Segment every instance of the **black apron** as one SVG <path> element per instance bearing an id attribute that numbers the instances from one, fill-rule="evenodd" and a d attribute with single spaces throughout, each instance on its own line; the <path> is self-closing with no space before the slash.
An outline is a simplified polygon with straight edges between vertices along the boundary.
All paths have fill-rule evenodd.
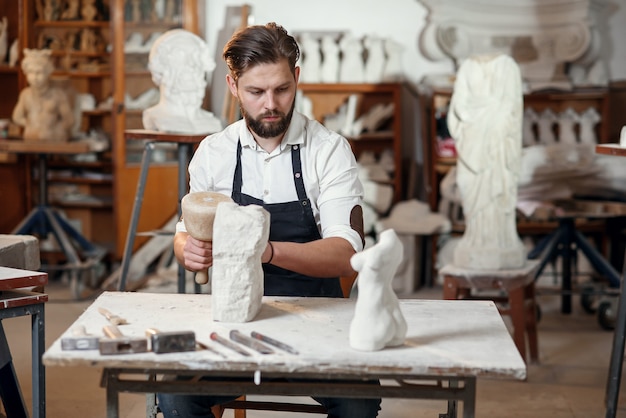
<path id="1" fill-rule="evenodd" d="M 300 145 L 291 145 L 292 166 L 294 181 L 298 197 L 298 201 L 270 204 L 266 204 L 261 200 L 242 193 L 241 141 L 238 141 L 236 166 L 233 183 L 232 199 L 238 204 L 243 206 L 254 204 L 261 206 L 270 213 L 270 226 L 269 241 L 277 241 L 303 243 L 321 239 L 306 192 L 302 175 L 300 153 Z M 263 264 L 264 274 L 264 295 L 269 296 L 295 296 L 318 297 L 343 297 L 339 278 L 314 278 L 269 264 Z"/>

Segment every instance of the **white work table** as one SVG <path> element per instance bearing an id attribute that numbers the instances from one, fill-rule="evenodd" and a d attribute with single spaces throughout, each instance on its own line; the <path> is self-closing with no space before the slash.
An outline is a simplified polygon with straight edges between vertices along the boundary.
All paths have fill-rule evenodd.
<path id="1" fill-rule="evenodd" d="M 348 335 L 355 304 L 355 299 L 264 297 L 261 311 L 253 321 L 239 324 L 213 322 L 211 318 L 211 296 L 199 294 L 164 294 L 104 292 L 42 356 L 45 367 L 82 366 L 104 368 L 103 383 L 107 388 L 107 408 L 109 418 L 118 415 L 118 392 L 190 392 L 224 394 L 325 395 L 353 397 L 387 397 L 445 399 L 449 400 L 449 416 L 456 416 L 456 400 L 463 401 L 463 417 L 474 417 L 476 376 L 525 380 L 526 366 L 493 302 L 485 301 L 401 300 L 401 308 L 409 326 L 404 346 L 373 352 L 361 352 L 350 348 Z M 100 335 L 108 320 L 97 311 L 102 306 L 130 323 L 119 327 L 125 336 L 144 337 L 146 328 L 158 328 L 161 332 L 193 330 L 198 341 L 206 344 L 221 354 L 206 350 L 167 354 L 141 353 L 117 355 L 100 355 L 99 351 L 62 351 L 60 339 L 71 336 L 73 326 L 83 325 L 90 334 Z M 274 354 L 252 353 L 248 358 L 233 352 L 211 340 L 209 334 L 214 331 L 226 339 L 233 328 L 247 334 L 254 330 L 290 345 L 300 352 L 296 355 L 276 350 Z M 220 377 L 248 377 L 249 381 L 233 384 L 198 381 L 185 384 L 136 377 L 126 378 L 130 375 L 171 374 L 209 375 Z M 336 388 L 331 382 L 345 380 L 388 379 L 399 382 L 394 385 L 340 385 Z M 323 384 L 289 382 L 280 384 L 264 381 L 264 377 L 288 377 L 294 379 L 329 379 Z M 261 372 L 261 382 L 256 386 L 252 380 L 255 372 Z"/>

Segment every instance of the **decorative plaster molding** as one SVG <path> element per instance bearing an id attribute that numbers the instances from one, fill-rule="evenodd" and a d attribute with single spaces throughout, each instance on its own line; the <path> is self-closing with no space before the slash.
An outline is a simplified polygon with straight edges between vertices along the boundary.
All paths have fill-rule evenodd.
<path id="1" fill-rule="evenodd" d="M 520 67 L 522 75 L 530 90 L 545 88 L 572 88 L 572 82 L 566 73 L 566 65 L 577 61 L 582 68 L 577 78 L 579 83 L 585 83 L 588 71 L 600 57 L 599 34 L 595 27 L 597 23 L 593 17 L 600 13 L 607 0 L 476 0 L 418 0 L 429 9 L 428 21 L 421 35 L 420 46 L 426 57 L 432 60 L 452 59 L 456 69 L 469 55 L 503 53 L 512 56 Z M 595 82 L 601 82 L 604 77 L 595 75 Z"/>

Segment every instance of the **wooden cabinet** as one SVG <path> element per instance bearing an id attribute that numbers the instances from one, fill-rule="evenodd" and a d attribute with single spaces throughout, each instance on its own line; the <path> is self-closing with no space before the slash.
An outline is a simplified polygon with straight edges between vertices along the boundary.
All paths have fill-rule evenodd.
<path id="1" fill-rule="evenodd" d="M 422 111 L 426 183 L 426 189 L 429 203 L 432 210 L 437 211 L 440 198 L 439 186 L 442 179 L 456 163 L 456 159 L 454 155 L 453 142 L 449 135 L 446 121 L 449 102 L 452 95 L 452 90 L 434 90 L 427 94 L 422 95 L 421 100 Z M 541 92 L 524 95 L 524 109 L 532 109 L 535 113 L 540 114 L 548 109 L 557 115 L 562 112 L 571 109 L 579 115 L 590 109 L 595 109 L 600 119 L 595 128 L 595 136 L 600 143 L 609 142 L 610 128 L 609 95 L 606 89 L 599 88 L 562 92 Z M 558 138 L 558 126 L 555 121 L 552 128 Z"/>
<path id="2" fill-rule="evenodd" d="M 117 257 L 121 259 L 132 211 L 139 175 L 143 143 L 137 140 L 125 140 L 124 130 L 142 128 L 142 108 L 133 108 L 128 104 L 155 87 L 147 68 L 149 49 L 145 47 L 160 34 L 175 28 L 183 28 L 200 35 L 199 17 L 204 14 L 203 0 L 180 0 L 168 1 L 162 15 L 153 16 L 151 7 L 133 8 L 134 2 L 127 0 L 112 0 L 111 26 L 113 30 L 112 41 L 113 80 L 114 84 L 113 99 L 113 172 L 115 180 L 113 198 L 114 202 L 115 226 L 117 236 L 115 248 Z M 178 205 L 177 170 L 176 152 L 173 144 L 160 144 L 155 154 L 160 156 L 158 162 L 151 163 L 143 199 L 143 207 L 137 230 L 142 231 L 158 229 L 176 214 Z M 135 248 L 144 243 L 145 239 L 137 239 Z M 144 46 L 137 49 L 138 42 Z"/>
<path id="3" fill-rule="evenodd" d="M 394 202 L 401 201 L 403 193 L 402 171 L 401 114 L 401 84 L 397 83 L 369 84 L 299 84 L 298 88 L 311 102 L 313 117 L 323 123 L 326 116 L 337 114 L 341 106 L 346 105 L 351 96 L 356 96 L 355 120 L 371 111 L 376 106 L 393 105 L 393 112 L 391 116 L 382 120 L 380 125 L 374 131 L 366 132 L 356 135 L 345 135 L 350 143 L 358 160 L 362 152 L 372 152 L 378 159 L 385 150 L 391 150 L 393 156 L 394 168 L 390 183 L 394 190 Z"/>
<path id="4" fill-rule="evenodd" d="M 68 8 L 70 3 L 62 2 L 65 8 L 51 10 L 38 9 L 40 2 L 29 0 L 12 0 L 0 3 L 0 17 L 7 16 L 9 23 L 9 41 L 19 37 L 21 51 L 25 48 L 52 48 L 56 69 L 51 78 L 92 104 L 81 112 L 80 131 L 84 133 L 94 132 L 111 142 L 109 149 L 89 156 L 59 156 L 49 160 L 49 202 L 64 211 L 70 219 L 77 222 L 86 238 L 108 249 L 114 259 L 121 259 L 135 195 L 143 147 L 141 141 L 126 141 L 124 135 L 126 129 L 141 128 L 142 106 L 131 106 L 142 93 L 155 88 L 147 64 L 151 42 L 160 34 L 170 29 L 183 28 L 200 35 L 199 19 L 204 13 L 203 0 L 167 0 L 162 11 L 155 11 L 152 0 L 97 0 L 93 16 L 79 0 L 76 14 Z M 154 154 L 160 157 L 159 162 L 151 165 L 144 197 L 144 209 L 137 230 L 161 228 L 177 211 L 177 161 L 175 147 L 165 145 Z M 31 204 L 30 196 L 36 196 L 36 164 L 30 164 L 28 156 L 0 156 L 0 178 L 11 180 L 0 182 L 0 199 L 17 203 L 0 209 L 0 227 L 2 233 L 9 233 L 26 214 Z M 18 63 L 14 68 L 0 62 L 0 80 L 3 90 L 0 100 L 0 119 L 10 119 L 20 91 L 28 85 Z M 66 198 L 63 193 L 72 189 L 84 199 Z M 18 202 L 25 202 L 17 212 Z M 138 239 L 137 246 L 144 242 Z"/>
<path id="5" fill-rule="evenodd" d="M 9 233 L 21 220 L 27 213 L 27 201 L 25 192 L 26 186 L 26 173 L 23 167 L 24 158 L 19 158 L 15 155 L 0 153 L 0 201 L 10 203 L 0 206 L 0 233 Z M 20 90 L 24 82 L 19 66 L 9 66 L 8 55 L 0 58 L 0 84 L 2 91 L 0 95 L 0 120 L 10 121 L 13 108 L 17 102 Z M 0 1 L 0 18 L 6 17 L 7 27 L 7 48 L 20 36 L 21 21 L 20 19 L 22 7 L 21 1 Z M 3 129 L 0 132 L 0 137 L 4 137 L 8 132 Z"/>

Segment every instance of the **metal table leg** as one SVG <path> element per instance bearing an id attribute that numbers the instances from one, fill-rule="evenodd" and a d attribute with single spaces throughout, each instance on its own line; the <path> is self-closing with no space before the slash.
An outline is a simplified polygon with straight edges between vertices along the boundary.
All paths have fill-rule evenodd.
<path id="1" fill-rule="evenodd" d="M 615 328 L 613 345 L 610 362 L 606 396 L 606 418 L 613 418 L 616 416 L 620 387 L 626 335 L 626 297 L 624 296 L 623 287 L 626 276 L 626 257 L 624 261 L 624 266 L 622 270 L 622 290 L 619 297 L 618 309 Z"/>
<path id="2" fill-rule="evenodd" d="M 122 262 L 120 281 L 118 287 L 118 291 L 124 291 L 128 272 L 131 260 L 136 234 L 136 230 L 141 210 L 144 194 L 147 175 L 153 151 L 155 147 L 154 142 L 146 141 L 141 166 L 140 175 L 137 187 L 131 220 L 128 230 Z"/>

